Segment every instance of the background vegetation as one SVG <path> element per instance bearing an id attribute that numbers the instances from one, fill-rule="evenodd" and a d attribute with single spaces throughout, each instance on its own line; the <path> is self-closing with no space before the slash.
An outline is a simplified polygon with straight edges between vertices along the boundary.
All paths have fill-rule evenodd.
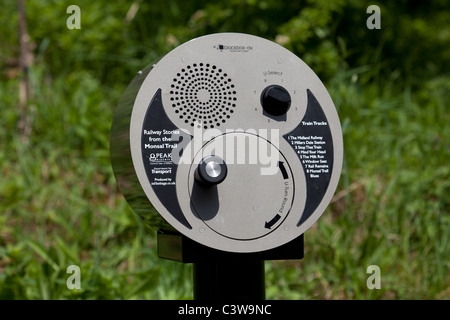
<path id="1" fill-rule="evenodd" d="M 450 253 L 448 244 L 450 233 L 450 109 L 448 105 L 450 94 L 450 2 L 443 0 L 426 1 L 412 0 L 389 1 L 327 0 L 308 1 L 250 0 L 203 1 L 198 0 L 128 1 L 47 0 L 26 2 L 26 16 L 33 60 L 29 68 L 30 96 L 24 109 L 19 107 L 19 85 L 22 75 L 18 66 L 19 46 L 17 2 L 2 1 L 0 43 L 0 260 L 0 299 L 171 299 L 192 298 L 191 266 L 160 259 L 156 256 L 154 231 L 145 227 L 130 209 L 118 190 L 109 162 L 109 132 L 114 108 L 126 86 L 138 70 L 187 40 L 209 33 L 230 31 L 250 33 L 271 39 L 293 51 L 315 70 L 328 88 L 340 115 L 345 143 L 344 167 L 339 187 L 326 213 L 305 235 L 305 258 L 301 261 L 266 261 L 266 285 L 268 299 L 450 299 Z M 75 3 L 81 7 L 81 30 L 68 30 L 66 7 Z M 381 267 L 381 290 L 368 290 L 366 268 L 373 263 Z M 368 30 L 366 9 L 371 3 L 381 7 L 381 30 Z M 66 268 L 72 264 L 81 266 L 81 290 L 68 290 Z"/>

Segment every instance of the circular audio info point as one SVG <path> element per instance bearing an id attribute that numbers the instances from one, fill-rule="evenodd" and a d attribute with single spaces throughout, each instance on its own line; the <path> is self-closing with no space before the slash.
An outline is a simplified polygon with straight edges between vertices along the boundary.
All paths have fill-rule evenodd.
<path id="1" fill-rule="evenodd" d="M 298 57 L 278 44 L 252 35 L 233 33 L 223 33 L 204 36 L 180 45 L 154 64 L 140 71 L 125 92 L 116 111 L 111 133 L 111 158 L 114 172 L 121 190 L 133 209 L 151 226 L 161 230 L 175 230 L 198 243 L 215 249 L 232 252 L 258 252 L 279 247 L 299 237 L 322 215 L 336 190 L 342 167 L 343 145 L 341 128 L 337 112 L 325 87 L 313 71 Z"/>

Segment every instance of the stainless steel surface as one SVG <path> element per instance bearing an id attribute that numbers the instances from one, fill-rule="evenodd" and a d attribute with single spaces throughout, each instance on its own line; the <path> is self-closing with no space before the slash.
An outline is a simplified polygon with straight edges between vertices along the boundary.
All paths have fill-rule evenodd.
<path id="1" fill-rule="evenodd" d="M 157 229 L 174 229 L 198 243 L 220 250 L 235 252 L 257 252 L 278 247 L 298 237 L 315 223 L 327 207 L 338 184 L 342 165 L 343 145 L 340 122 L 332 100 L 322 82 L 302 60 L 286 49 L 271 41 L 250 35 L 234 33 L 224 33 L 205 36 L 189 41 L 170 52 L 158 62 L 142 70 L 126 90 L 117 108 L 111 132 L 111 157 L 113 168 L 119 187 L 132 208 L 149 225 Z M 227 164 L 227 177 L 223 182 L 210 188 L 199 189 L 194 178 L 194 172 L 202 159 L 213 154 L 221 157 Z M 289 93 L 289 107 L 279 115 L 275 112 L 264 112 L 261 102 L 261 95 L 268 86 L 281 87 Z M 181 132 L 182 140 L 169 133 L 155 133 L 144 128 L 144 121 L 150 119 L 161 124 L 166 116 L 172 125 Z M 217 162 L 209 162 L 205 172 L 212 178 L 220 176 L 222 168 Z M 163 113 L 152 113 L 152 102 L 156 96 L 163 107 Z M 185 224 L 172 212 L 174 203 L 179 205 Z M 330 132 L 326 135 L 318 133 L 324 126 Z M 323 194 L 316 195 L 313 190 L 322 190 Z"/>
<path id="2" fill-rule="evenodd" d="M 214 161 L 211 161 L 206 164 L 206 169 L 205 167 L 206 172 L 210 177 L 215 178 L 219 176 L 220 175 L 222 171 L 220 166 L 218 163 Z"/>

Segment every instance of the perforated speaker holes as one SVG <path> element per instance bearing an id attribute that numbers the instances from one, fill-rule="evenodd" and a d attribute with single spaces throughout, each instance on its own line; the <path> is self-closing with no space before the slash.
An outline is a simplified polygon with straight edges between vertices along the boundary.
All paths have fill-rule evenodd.
<path id="1" fill-rule="evenodd" d="M 191 126 L 198 126 L 202 125 L 204 129 L 213 128 L 223 125 L 231 116 L 236 106 L 236 91 L 231 79 L 223 70 L 214 65 L 207 63 L 195 63 L 185 67 L 178 72 L 171 85 L 170 98 L 171 104 L 180 119 Z"/>

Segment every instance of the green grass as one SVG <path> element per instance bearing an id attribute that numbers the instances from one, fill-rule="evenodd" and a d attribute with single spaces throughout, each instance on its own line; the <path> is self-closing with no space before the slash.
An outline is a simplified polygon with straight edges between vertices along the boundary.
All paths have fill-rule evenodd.
<path id="1" fill-rule="evenodd" d="M 423 89 L 413 95 L 407 87 L 397 95 L 389 90 L 395 86 L 391 82 L 380 88 L 372 84 L 361 85 L 351 79 L 356 77 L 342 74 L 330 86 L 330 91 L 339 110 L 344 132 L 345 157 L 340 189 L 329 209 L 314 227 L 305 233 L 305 259 L 295 266 L 291 263 L 272 262 L 269 271 L 269 297 L 275 298 L 362 299 L 449 299 L 449 275 L 450 255 L 448 243 L 450 231 L 450 201 L 448 197 L 450 189 L 450 168 L 448 164 L 450 153 L 450 129 L 448 125 L 450 118 L 445 101 L 449 101 L 450 85 L 448 78 L 436 79 L 424 85 Z M 366 268 L 373 263 L 381 268 L 381 290 L 368 290 Z"/>
<path id="2" fill-rule="evenodd" d="M 17 106 L 18 79 L 14 78 L 0 82 L 0 145 L 0 299 L 192 299 L 191 266 L 157 258 L 155 233 L 143 225 L 138 217 L 131 211 L 116 185 L 109 162 L 109 131 L 113 109 L 122 92 L 105 87 L 87 72 L 76 72 L 51 78 L 43 67 L 35 66 L 30 70 L 33 93 L 27 112 L 31 132 L 25 136 L 16 128 L 21 114 Z M 345 151 L 343 171 L 336 195 L 326 213 L 305 235 L 305 258 L 301 261 L 266 261 L 267 299 L 450 299 L 450 254 L 448 243 L 450 232 L 450 125 L 450 112 L 446 102 L 450 100 L 450 77 L 442 77 L 426 82 L 418 89 L 400 85 L 395 81 L 379 84 L 366 68 L 339 72 L 327 85 L 338 110 L 343 128 Z M 68 290 L 66 268 L 73 263 L 81 267 L 81 290 Z M 381 268 L 381 290 L 369 290 L 366 285 L 368 266 L 374 264 Z"/>

